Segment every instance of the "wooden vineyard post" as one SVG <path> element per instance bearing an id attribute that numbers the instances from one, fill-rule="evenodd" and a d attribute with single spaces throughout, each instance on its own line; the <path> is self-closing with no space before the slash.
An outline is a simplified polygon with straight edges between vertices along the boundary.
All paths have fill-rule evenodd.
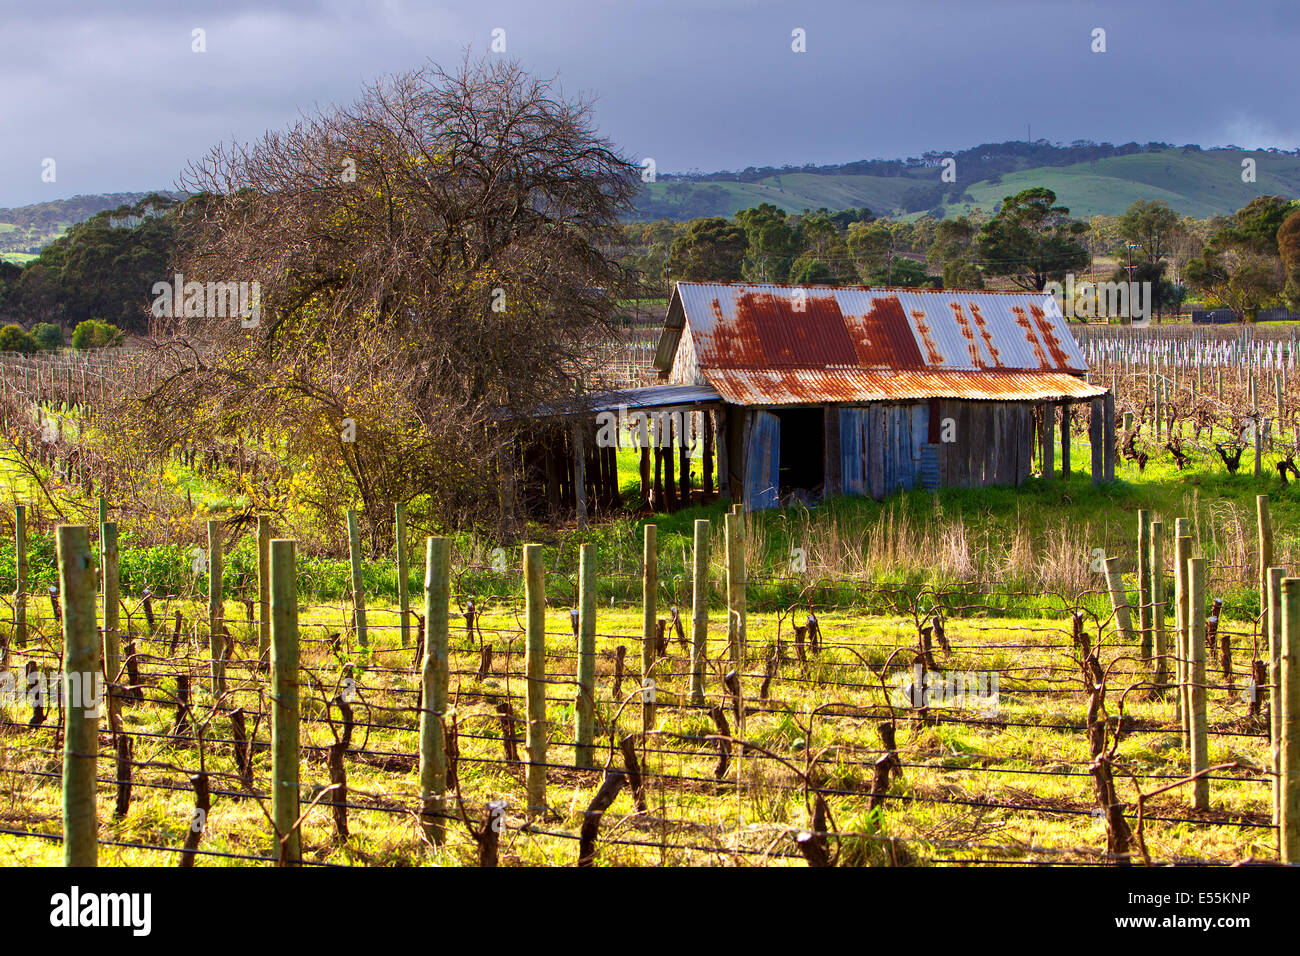
<path id="1" fill-rule="evenodd" d="M 1254 452 L 1253 475 L 1257 480 L 1261 475 L 1263 446 L 1262 447 L 1263 419 L 1255 404 L 1256 409 L 1253 419 L 1253 448 Z M 1252 378 L 1252 386 L 1254 381 Z"/>
<path id="2" fill-rule="evenodd" d="M 1133 641 L 1130 607 L 1124 587 L 1117 556 L 1105 559 L 1105 572 L 1117 629 L 1119 640 L 1126 645 Z"/>
<path id="3" fill-rule="evenodd" d="M 1273 566 L 1273 536 L 1268 495 L 1258 495 L 1256 499 L 1257 509 L 1258 562 L 1258 583 L 1261 609 L 1266 610 L 1268 606 L 1268 569 Z"/>
<path id="4" fill-rule="evenodd" d="M 545 588 L 542 549 L 541 544 L 528 544 L 523 547 L 523 563 L 526 615 L 526 659 L 525 663 L 527 710 L 526 745 L 528 756 L 526 783 L 529 816 L 539 816 L 545 813 L 547 739 L 545 665 Z"/>
<path id="5" fill-rule="evenodd" d="M 1158 382 L 1153 384 L 1153 418 L 1152 427 L 1153 437 L 1158 444 L 1161 438 L 1161 428 L 1164 409 L 1161 394 L 1162 390 Z"/>
<path id="6" fill-rule="evenodd" d="M 1150 537 L 1151 533 L 1150 512 L 1142 508 L 1138 512 L 1138 604 L 1141 653 L 1143 659 L 1148 661 L 1152 658 L 1153 646 L 1152 624 L 1153 610 L 1150 560 L 1151 556 Z"/>
<path id="7" fill-rule="evenodd" d="M 743 514 L 734 511 L 725 518 L 725 541 L 728 620 L 727 629 L 729 658 L 733 667 L 738 671 L 743 666 L 746 620 L 745 585 L 745 562 L 743 532 Z"/>
<path id="8" fill-rule="evenodd" d="M 225 641 L 222 633 L 223 621 L 223 605 L 222 574 L 223 560 L 221 534 L 221 521 L 210 519 L 207 523 L 208 545 L 208 593 L 209 645 L 211 661 L 212 694 L 216 699 L 226 694 L 225 666 Z"/>
<path id="9" fill-rule="evenodd" d="M 575 766 L 581 769 L 593 769 L 595 765 L 594 735 L 596 639 L 597 563 L 595 544 L 585 543 L 580 546 L 579 561 L 579 602 L 577 681 L 575 708 Z"/>
<path id="10" fill-rule="evenodd" d="M 258 568 L 258 663 L 265 663 L 269 661 L 270 636 L 270 550 L 271 520 L 269 515 L 259 515 L 257 526 Z"/>
<path id="11" fill-rule="evenodd" d="M 407 551 L 406 516 L 406 504 L 399 502 L 394 505 L 394 520 L 398 577 L 397 584 L 399 622 L 399 631 L 403 648 L 410 647 L 410 624 L 408 582 L 409 567 Z"/>
<path id="12" fill-rule="evenodd" d="M 643 557 L 642 669 L 641 682 L 643 730 L 648 731 L 653 728 L 655 711 L 653 687 L 653 671 L 655 659 L 657 628 L 657 601 L 658 579 L 657 548 L 657 527 L 648 523 L 644 528 Z"/>
<path id="13" fill-rule="evenodd" d="M 1282 616 L 1282 583 L 1285 576 L 1285 569 L 1280 567 L 1269 568 L 1268 583 L 1267 623 L 1269 664 L 1268 668 L 1271 770 L 1273 774 L 1273 826 L 1280 826 L 1280 816 L 1283 797 L 1281 786 L 1281 738 L 1283 709 L 1281 692 Z M 1255 693 L 1261 693 L 1263 688 L 1257 688 Z"/>
<path id="14" fill-rule="evenodd" d="M 701 706 L 705 704 L 704 688 L 705 684 L 705 664 L 707 656 L 707 640 L 709 585 L 708 577 L 710 550 L 710 523 L 708 519 L 697 519 L 694 523 L 693 558 L 692 619 L 692 660 L 690 686 L 690 700 L 693 705 Z"/>
<path id="15" fill-rule="evenodd" d="M 1208 561 L 1204 558 L 1190 558 L 1187 563 L 1189 623 L 1188 634 L 1191 664 L 1190 671 L 1190 770 L 1193 775 L 1209 768 L 1208 752 L 1205 631 L 1206 627 L 1205 590 Z M 1204 776 L 1192 783 L 1192 804 L 1195 809 L 1209 809 L 1209 782 Z"/>
<path id="16" fill-rule="evenodd" d="M 1152 521 L 1150 528 L 1150 552 L 1149 559 L 1150 587 L 1152 603 L 1152 624 L 1154 633 L 1155 673 L 1155 682 L 1160 693 L 1165 692 L 1168 675 L 1168 638 L 1164 620 L 1165 608 L 1165 594 L 1163 576 L 1163 542 L 1164 522 Z"/>
<path id="17" fill-rule="evenodd" d="M 1178 518 L 1175 523 L 1175 552 L 1174 557 L 1175 579 L 1175 651 L 1177 695 L 1177 711 L 1185 746 L 1189 746 L 1189 728 L 1187 708 L 1187 672 L 1189 657 L 1187 650 L 1187 561 L 1191 556 L 1191 537 L 1186 533 L 1190 522 L 1185 518 Z"/>
<path id="18" fill-rule="evenodd" d="M 426 543 L 426 565 L 424 589 L 425 638 L 422 666 L 422 706 L 420 716 L 420 755 L 421 823 L 424 834 L 433 844 L 440 845 L 445 841 L 445 793 L 447 789 L 447 769 L 443 720 L 446 714 L 449 676 L 448 645 L 448 614 L 450 591 L 450 540 L 443 537 L 428 537 Z"/>
<path id="19" fill-rule="evenodd" d="M 355 510 L 349 509 L 347 513 L 347 525 L 349 544 L 353 605 L 353 625 L 359 646 L 365 648 L 368 644 L 366 626 L 366 613 L 362 570 L 361 547 L 358 515 Z"/>
<path id="20" fill-rule="evenodd" d="M 100 525 L 100 547 L 102 559 L 101 572 L 103 609 L 102 614 L 103 651 L 104 670 L 107 678 L 108 723 L 110 727 L 114 726 L 114 718 L 120 709 L 120 693 L 117 689 L 121 675 L 120 624 L 118 600 L 119 596 L 119 553 L 117 527 L 115 522 L 106 522 Z"/>
<path id="21" fill-rule="evenodd" d="M 100 700 L 97 692 L 100 670 L 95 614 L 95 574 L 91 554 L 88 527 L 61 524 L 56 531 L 60 587 L 63 603 L 64 670 L 62 692 L 64 704 L 63 816 L 64 866 L 92 867 L 97 865 L 97 817 L 95 796 Z"/>
<path id="22" fill-rule="evenodd" d="M 272 818 L 277 834 L 277 857 L 282 865 L 297 865 L 301 854 L 300 834 L 295 825 L 299 815 L 299 646 L 295 540 L 275 539 L 270 542 L 272 710 Z"/>
<path id="23" fill-rule="evenodd" d="M 20 649 L 26 645 L 27 631 L 26 607 L 27 569 L 27 548 L 26 507 L 18 504 L 15 508 L 15 562 L 17 582 L 14 598 L 14 642 Z"/>
<path id="24" fill-rule="evenodd" d="M 1300 578 L 1288 578 L 1282 581 L 1282 646 L 1280 676 L 1280 698 L 1277 709 L 1281 712 L 1281 768 L 1280 857 L 1283 864 L 1300 864 Z"/>

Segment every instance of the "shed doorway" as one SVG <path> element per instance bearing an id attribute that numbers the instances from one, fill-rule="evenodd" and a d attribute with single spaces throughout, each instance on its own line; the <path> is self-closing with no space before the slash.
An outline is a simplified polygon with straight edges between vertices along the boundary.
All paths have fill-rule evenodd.
<path id="1" fill-rule="evenodd" d="M 825 479 L 824 442 L 824 412 L 822 408 L 796 408 L 773 410 L 780 421 L 779 493 L 782 497 L 798 491 L 821 494 Z"/>

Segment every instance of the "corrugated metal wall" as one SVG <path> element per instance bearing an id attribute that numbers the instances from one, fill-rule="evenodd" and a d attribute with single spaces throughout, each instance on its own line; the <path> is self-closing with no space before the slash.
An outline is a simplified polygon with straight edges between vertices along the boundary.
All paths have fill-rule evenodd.
<path id="1" fill-rule="evenodd" d="M 937 444 L 929 443 L 931 404 L 843 407 L 839 409 L 841 489 L 845 495 L 868 495 L 878 500 L 896 492 L 919 487 L 981 487 L 987 485 L 1019 485 L 1029 476 L 1034 456 L 1034 404 L 1011 403 L 938 401 Z M 771 412 L 755 411 L 746 432 L 745 498 L 748 510 L 760 510 L 777 506 L 780 438 L 780 420 Z"/>
<path id="2" fill-rule="evenodd" d="M 839 415 L 842 489 L 845 494 L 870 495 L 877 498 L 901 489 L 908 489 L 922 485 L 924 465 L 927 455 L 937 462 L 937 449 L 929 445 L 929 405 L 884 406 L 876 405 L 863 408 L 842 408 Z"/>
<path id="3" fill-rule="evenodd" d="M 744 479 L 744 502 L 747 511 L 763 510 L 777 506 L 778 500 L 779 470 L 780 460 L 780 420 L 775 414 L 757 409 L 750 420 L 746 438 L 746 459 Z"/>

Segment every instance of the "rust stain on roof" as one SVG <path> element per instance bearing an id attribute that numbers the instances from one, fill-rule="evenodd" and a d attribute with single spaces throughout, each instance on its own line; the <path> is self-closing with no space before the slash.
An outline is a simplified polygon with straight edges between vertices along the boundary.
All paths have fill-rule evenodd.
<path id="1" fill-rule="evenodd" d="M 952 396 L 984 399 L 1033 400 L 1040 397 L 1074 397 L 1095 392 L 1073 376 L 1088 366 L 1048 297 L 1031 293 L 994 293 L 835 287 L 792 287 L 763 284 L 678 282 L 670 312 L 685 319 L 674 339 L 666 327 L 655 366 L 670 372 L 688 335 L 693 347 L 688 356 L 692 376 L 716 385 L 724 378 L 733 378 L 736 391 L 727 399 L 758 405 Z M 981 376 L 1062 374 L 1075 385 L 1001 377 L 980 384 Z M 958 374 L 958 378 L 929 377 L 943 373 Z"/>
<path id="2" fill-rule="evenodd" d="M 737 313 L 734 317 L 726 314 L 719 299 L 715 297 L 712 302 L 714 323 L 707 347 L 702 344 L 700 350 L 702 363 L 711 364 L 717 357 L 725 355 L 730 365 L 761 367 L 767 364 L 767 358 L 751 313 Z"/>
<path id="3" fill-rule="evenodd" d="M 847 331 L 857 336 L 853 342 L 857 361 L 852 364 L 868 367 L 888 367 L 893 368 L 922 367 L 924 363 L 897 294 L 872 299 L 869 312 Z"/>
<path id="4" fill-rule="evenodd" d="M 853 364 L 857 356 L 837 300 L 831 295 L 809 293 L 791 298 L 764 293 L 744 293 L 737 301 L 737 322 L 752 326 L 756 332 L 768 366 L 806 366 L 811 367 Z"/>
<path id="5" fill-rule="evenodd" d="M 1031 306 L 1030 310 L 1042 338 L 1047 347 L 1056 368 L 1071 368 L 1071 362 L 1046 315 L 1045 310 L 1038 306 Z"/>
<path id="6" fill-rule="evenodd" d="M 925 313 L 921 310 L 912 310 L 911 315 L 917 332 L 921 337 L 927 353 L 927 363 L 932 366 L 945 364 L 943 356 L 930 333 L 930 329 L 925 320 Z"/>
<path id="7" fill-rule="evenodd" d="M 1038 339 L 1028 316 L 1023 308 L 1019 306 L 1013 306 L 1012 311 L 1016 319 L 1016 323 L 1025 333 L 1026 338 L 1032 349 L 1036 360 L 1040 368 L 1046 370 L 1050 368 L 1047 357 Z"/>
<path id="8" fill-rule="evenodd" d="M 960 304 L 953 301 L 950 306 L 962 335 L 967 341 L 967 348 L 973 365 L 977 368 L 983 368 L 984 364 L 972 329 Z"/>
<path id="9" fill-rule="evenodd" d="M 995 367 L 1003 367 L 999 351 L 995 345 L 993 338 L 984 319 L 979 304 L 971 300 L 968 304 L 975 322 L 984 340 Z"/>

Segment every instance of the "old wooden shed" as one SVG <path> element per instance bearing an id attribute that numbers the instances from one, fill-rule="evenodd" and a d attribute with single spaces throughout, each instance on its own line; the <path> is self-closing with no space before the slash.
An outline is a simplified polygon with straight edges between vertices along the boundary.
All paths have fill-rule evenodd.
<path id="1" fill-rule="evenodd" d="M 1095 479 L 1113 478 L 1114 401 L 1105 387 L 1087 382 L 1087 365 L 1051 294 L 851 287 L 816 287 L 678 282 L 669 306 L 654 364 L 666 386 L 709 388 L 718 394 L 713 426 L 719 451 L 719 485 L 751 509 L 771 508 L 789 494 L 868 494 L 877 499 L 909 487 L 1018 485 L 1030 475 L 1036 452 L 1043 475 L 1054 474 L 1056 421 L 1076 403 L 1089 403 Z M 1069 470 L 1069 429 L 1061 428 L 1061 468 Z"/>
<path id="2" fill-rule="evenodd" d="M 1050 293 L 677 282 L 653 361 L 661 384 L 587 396 L 566 412 L 541 416 L 551 438 L 537 441 L 525 457 L 524 482 L 534 510 L 587 512 L 588 502 L 599 508 L 617 503 L 616 447 L 640 449 L 642 492 L 657 511 L 717 495 L 743 501 L 748 511 L 769 508 L 790 500 L 814 501 L 831 494 L 869 495 L 877 500 L 902 489 L 1020 485 L 1036 466 L 1045 478 L 1056 474 L 1056 435 L 1060 435 L 1060 472 L 1070 473 L 1070 427 L 1086 404 L 1093 481 L 1114 478 L 1114 398 L 1104 386 L 1088 382 L 1084 357 Z"/>

